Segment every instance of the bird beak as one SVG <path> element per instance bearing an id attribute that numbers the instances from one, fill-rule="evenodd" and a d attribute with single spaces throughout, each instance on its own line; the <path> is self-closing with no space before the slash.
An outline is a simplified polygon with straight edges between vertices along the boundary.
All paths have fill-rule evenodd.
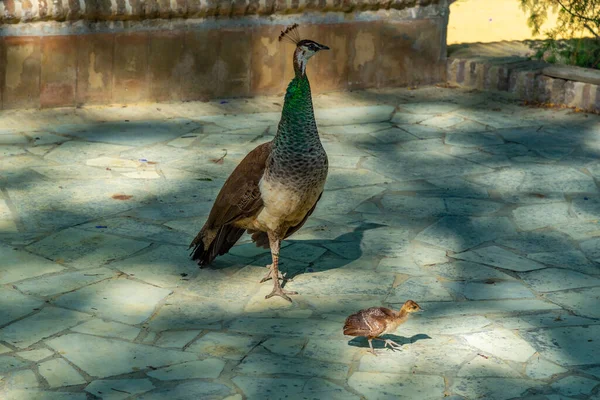
<path id="1" fill-rule="evenodd" d="M 319 43 L 320 49 L 321 50 L 328 50 L 331 49 L 327 46 L 320 44 Z"/>

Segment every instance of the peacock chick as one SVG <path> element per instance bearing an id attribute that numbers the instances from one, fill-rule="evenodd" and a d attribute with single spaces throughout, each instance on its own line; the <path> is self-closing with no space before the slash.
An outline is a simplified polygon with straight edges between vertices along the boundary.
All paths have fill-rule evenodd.
<path id="1" fill-rule="evenodd" d="M 411 313 L 422 311 L 421 307 L 415 302 L 411 300 L 407 300 L 398 312 L 392 310 L 384 307 L 374 307 L 358 311 L 358 312 L 349 316 L 345 321 L 343 334 L 358 337 L 367 337 L 371 352 L 376 356 L 372 343 L 373 339 L 380 340 L 385 342 L 384 347 L 388 346 L 393 350 L 399 350 L 402 346 L 389 339 L 383 339 L 378 336 L 395 332 L 398 327 L 406 321 Z"/>

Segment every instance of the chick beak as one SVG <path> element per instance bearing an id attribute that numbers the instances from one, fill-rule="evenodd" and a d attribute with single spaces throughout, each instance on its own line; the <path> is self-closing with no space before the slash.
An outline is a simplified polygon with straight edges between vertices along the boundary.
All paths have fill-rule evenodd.
<path id="1" fill-rule="evenodd" d="M 331 49 L 327 46 L 320 44 L 318 45 L 320 46 L 319 50 L 329 50 Z"/>

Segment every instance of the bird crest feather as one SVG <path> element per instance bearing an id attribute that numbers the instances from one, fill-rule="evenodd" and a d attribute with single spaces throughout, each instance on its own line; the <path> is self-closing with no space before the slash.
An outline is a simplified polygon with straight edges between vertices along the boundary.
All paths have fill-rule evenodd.
<path id="1" fill-rule="evenodd" d="M 298 30 L 299 25 L 295 23 L 294 25 L 288 26 L 285 30 L 281 31 L 281 32 L 278 39 L 279 41 L 286 40 L 296 45 L 300 42 L 301 39 Z"/>

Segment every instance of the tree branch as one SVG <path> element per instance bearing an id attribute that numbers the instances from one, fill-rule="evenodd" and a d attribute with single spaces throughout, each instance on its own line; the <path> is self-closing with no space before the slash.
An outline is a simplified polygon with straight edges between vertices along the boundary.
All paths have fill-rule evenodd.
<path id="1" fill-rule="evenodd" d="M 600 39 L 600 34 L 595 32 L 593 28 L 586 23 L 583 24 L 583 25 L 588 31 L 592 33 L 593 37 L 594 35 L 596 39 Z"/>
<path id="2" fill-rule="evenodd" d="M 577 14 L 572 11 L 572 7 L 568 9 L 567 8 L 566 6 L 562 4 L 561 0 L 556 0 L 561 7 L 568 13 L 572 16 L 580 19 L 583 20 L 591 22 L 596 22 L 596 20 L 592 18 L 587 17 L 582 15 Z"/>

